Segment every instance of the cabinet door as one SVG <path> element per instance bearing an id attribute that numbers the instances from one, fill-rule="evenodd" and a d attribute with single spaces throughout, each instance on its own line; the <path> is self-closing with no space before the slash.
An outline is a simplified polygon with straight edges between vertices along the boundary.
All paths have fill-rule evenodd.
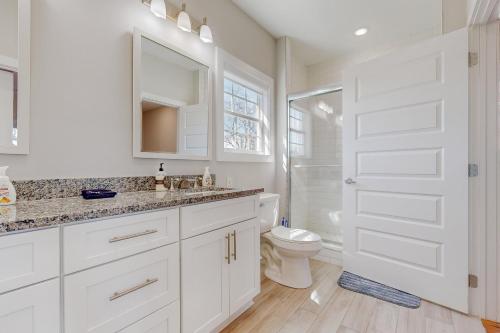
<path id="1" fill-rule="evenodd" d="M 260 291 L 260 228 L 258 219 L 253 219 L 248 221 L 237 224 L 231 227 L 231 260 L 229 276 L 230 276 L 230 314 L 237 312 L 243 306 L 254 298 Z"/>
<path id="2" fill-rule="evenodd" d="M 0 296 L 0 332 L 39 333 L 56 333 L 60 332 L 60 290 L 59 279 L 55 279 L 38 284 L 7 293 Z"/>
<path id="3" fill-rule="evenodd" d="M 10 235 L 0 236 L 0 293 L 2 293 L 32 284 L 51 279 L 59 275 L 59 257 L 60 253 L 59 244 L 59 228 L 52 228 L 50 229 L 40 230 Z"/>
<path id="4" fill-rule="evenodd" d="M 224 228 L 181 241 L 181 293 L 182 301 L 181 307 L 182 329 L 183 333 L 200 332 L 210 332 L 226 320 L 229 316 L 229 293 L 228 276 L 229 234 L 232 229 Z"/>

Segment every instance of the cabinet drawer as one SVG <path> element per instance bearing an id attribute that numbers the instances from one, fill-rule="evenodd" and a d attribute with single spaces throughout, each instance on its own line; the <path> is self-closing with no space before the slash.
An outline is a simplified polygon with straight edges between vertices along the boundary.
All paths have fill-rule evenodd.
<path id="1" fill-rule="evenodd" d="M 179 209 L 169 210 L 128 216 L 64 227 L 64 272 L 67 274 L 128 256 L 154 248 L 178 241 L 179 237 Z"/>
<path id="2" fill-rule="evenodd" d="M 179 301 L 175 301 L 175 302 L 162 309 L 157 311 L 145 318 L 121 331 L 119 333 L 180 333 L 180 306 Z"/>
<path id="3" fill-rule="evenodd" d="M 71 275 L 65 277 L 65 332 L 78 333 L 84 332 L 103 333 L 116 332 L 145 317 L 179 298 L 179 243 L 173 244 Z"/>
<path id="4" fill-rule="evenodd" d="M 247 197 L 220 201 L 181 208 L 181 238 L 184 239 L 207 232 L 220 228 L 256 217 L 258 214 L 258 196 L 249 196 Z"/>
<path id="5" fill-rule="evenodd" d="M 22 287 L 52 278 L 59 275 L 59 228 L 49 229 L 10 235 L 0 237 L 0 293 Z"/>
<path id="6" fill-rule="evenodd" d="M 56 333 L 60 332 L 60 288 L 59 279 L 55 279 L 7 293 L 0 296 L 0 332 L 11 332 L 52 333 Z"/>

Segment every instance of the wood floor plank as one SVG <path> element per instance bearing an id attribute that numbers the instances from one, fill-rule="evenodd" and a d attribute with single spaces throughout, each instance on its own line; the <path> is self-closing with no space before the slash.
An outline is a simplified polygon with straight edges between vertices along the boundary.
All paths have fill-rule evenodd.
<path id="1" fill-rule="evenodd" d="M 318 314 L 322 311 L 329 302 L 335 291 L 338 288 L 337 281 L 341 273 L 341 270 L 333 270 L 327 273 L 325 277 L 315 288 L 314 284 L 311 288 L 310 295 L 301 306 L 302 309 Z"/>
<path id="2" fill-rule="evenodd" d="M 397 324 L 399 312 L 399 308 L 392 304 L 379 300 L 377 300 L 374 310 L 367 328 L 367 333 L 395 333 L 397 328 Z"/>
<path id="3" fill-rule="evenodd" d="M 399 312 L 397 328 L 396 333 L 426 333 L 426 319 L 424 315 L 424 311 L 422 307 L 416 309 L 412 309 L 401 307 L 399 307 Z"/>
<path id="4" fill-rule="evenodd" d="M 421 303 L 421 307 L 423 308 L 425 317 L 431 319 L 448 324 L 452 324 L 451 310 L 433 303 L 423 300 Z"/>
<path id="5" fill-rule="evenodd" d="M 371 297 L 361 294 L 355 294 L 354 298 L 342 323 L 342 325 L 353 330 L 364 333 L 367 329 L 369 323 L 376 306 L 377 302 L 376 298 Z"/>
<path id="6" fill-rule="evenodd" d="M 450 324 L 445 323 L 441 321 L 436 320 L 427 318 L 426 321 L 426 333 L 455 333 L 455 331 L 452 325 Z"/>
<path id="7" fill-rule="evenodd" d="M 342 288 L 335 289 L 335 291 L 329 304 L 325 308 L 319 315 L 316 321 L 308 331 L 308 332 L 313 333 L 329 333 L 336 332 L 340 327 L 344 317 L 354 297 L 354 294 Z"/>
<path id="8" fill-rule="evenodd" d="M 346 326 L 341 326 L 337 332 L 335 333 L 361 333 L 358 331 L 354 330 L 350 328 L 344 327 Z"/>
<path id="9" fill-rule="evenodd" d="M 317 318 L 317 314 L 303 309 L 299 308 L 291 317 L 289 321 L 288 320 L 278 333 L 302 333 L 306 332 L 312 325 Z"/>

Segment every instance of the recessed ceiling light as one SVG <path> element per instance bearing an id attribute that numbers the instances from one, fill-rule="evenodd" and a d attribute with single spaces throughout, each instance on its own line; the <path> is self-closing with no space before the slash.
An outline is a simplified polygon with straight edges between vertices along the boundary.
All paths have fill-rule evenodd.
<path id="1" fill-rule="evenodd" d="M 366 28 L 360 28 L 358 29 L 353 33 L 357 36 L 361 36 L 365 35 L 368 31 L 368 29 Z"/>

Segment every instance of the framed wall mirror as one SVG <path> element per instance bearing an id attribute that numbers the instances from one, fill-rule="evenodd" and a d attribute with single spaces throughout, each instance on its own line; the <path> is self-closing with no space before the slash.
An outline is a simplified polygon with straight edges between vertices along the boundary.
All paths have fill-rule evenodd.
<path id="1" fill-rule="evenodd" d="M 0 154 L 29 154 L 29 121 L 30 99 L 30 32 L 31 10 L 31 0 L 0 0 L 0 7 Z"/>
<path id="2" fill-rule="evenodd" d="M 172 45 L 135 28 L 134 35 L 134 76 L 133 81 L 134 91 L 133 110 L 134 130 L 133 149 L 134 157 L 143 158 L 210 160 L 210 142 L 211 122 L 209 96 L 209 83 L 210 67 L 199 60 L 195 59 Z"/>

